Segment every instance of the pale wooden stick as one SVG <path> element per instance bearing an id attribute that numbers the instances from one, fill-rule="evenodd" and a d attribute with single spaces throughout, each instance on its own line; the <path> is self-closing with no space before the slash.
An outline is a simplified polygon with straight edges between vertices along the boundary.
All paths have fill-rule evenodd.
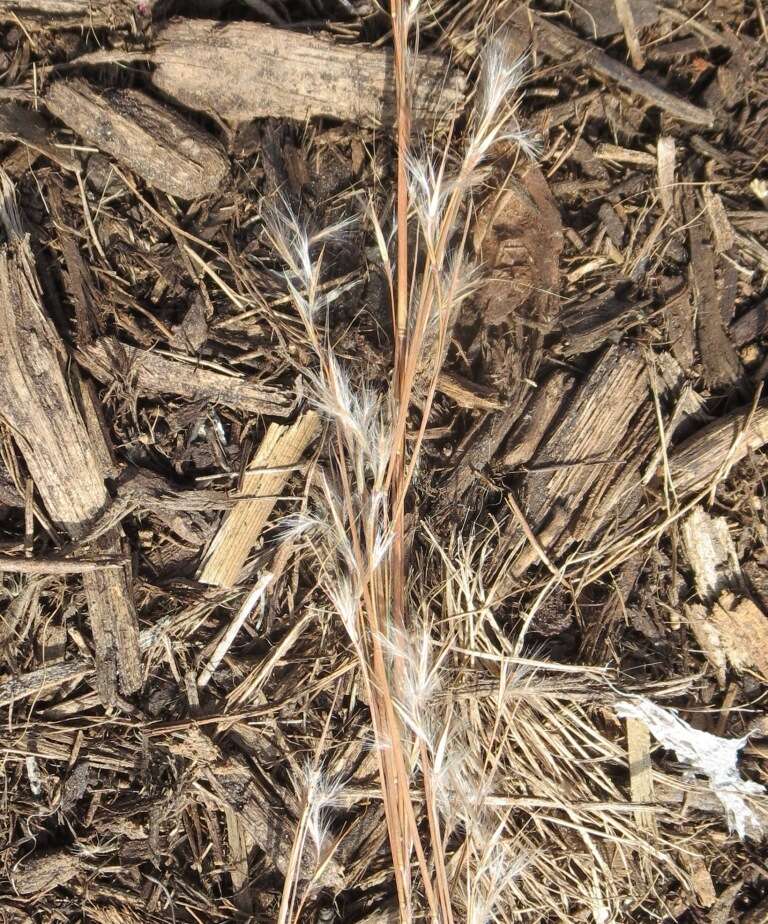
<path id="1" fill-rule="evenodd" d="M 205 687 L 208 683 L 234 641 L 245 621 L 252 612 L 263 596 L 267 588 L 273 580 L 273 574 L 267 571 L 263 573 L 249 594 L 222 637 L 198 679 L 198 687 Z"/>
<path id="2" fill-rule="evenodd" d="M 235 584 L 250 552 L 264 529 L 291 470 L 300 460 L 308 446 L 318 433 L 320 424 L 318 415 L 310 411 L 301 416 L 292 424 L 287 426 L 274 423 L 270 425 L 243 479 L 242 494 L 247 496 L 236 502 L 223 521 L 206 554 L 198 576 L 202 583 L 231 588 Z"/>

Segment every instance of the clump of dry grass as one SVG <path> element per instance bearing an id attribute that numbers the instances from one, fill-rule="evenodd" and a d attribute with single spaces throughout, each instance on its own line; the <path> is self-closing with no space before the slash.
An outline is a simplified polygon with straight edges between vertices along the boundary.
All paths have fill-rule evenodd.
<path id="1" fill-rule="evenodd" d="M 686 842 L 660 816 L 651 823 L 626 800 L 626 754 L 611 711 L 615 679 L 603 671 L 560 665 L 522 656 L 524 632 L 498 623 L 493 593 L 484 586 L 488 539 L 465 538 L 457 527 L 445 549 L 425 523 L 406 542 L 404 517 L 439 374 L 458 309 L 479 278 L 468 247 L 473 191 L 483 178 L 485 162 L 496 145 L 512 146 L 524 157 L 536 157 L 539 141 L 520 122 L 520 92 L 529 61 L 509 57 L 503 33 L 492 39 L 483 52 L 474 105 L 463 135 L 412 141 L 408 103 L 409 29 L 416 19 L 418 3 L 404 8 L 395 3 L 394 28 L 400 108 L 395 228 L 390 234 L 372 207 L 368 214 L 390 290 L 395 347 L 392 383 L 368 383 L 337 359 L 323 326 L 320 286 L 324 242 L 342 230 L 341 224 L 311 235 L 283 202 L 264 216 L 268 237 L 285 266 L 286 283 L 317 364 L 304 375 L 310 402 L 329 420 L 328 463 L 314 478 L 307 512 L 285 519 L 282 537 L 301 544 L 329 606 L 354 651 L 371 723 L 400 918 L 406 922 L 425 914 L 432 920 L 563 919 L 618 920 L 626 907 L 654 906 L 654 889 L 673 878 L 685 883 Z M 314 768 L 304 774 L 293 856 L 280 910 L 281 923 L 299 919 L 298 873 L 305 851 L 320 853 Z"/>

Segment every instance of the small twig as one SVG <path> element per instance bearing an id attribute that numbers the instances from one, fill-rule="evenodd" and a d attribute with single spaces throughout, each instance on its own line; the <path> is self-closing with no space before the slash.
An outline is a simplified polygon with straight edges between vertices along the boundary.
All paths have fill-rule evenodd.
<path id="1" fill-rule="evenodd" d="M 205 687 L 208 683 L 234 641 L 245 621 L 259 602 L 273 579 L 272 573 L 264 572 L 246 599 L 216 647 L 207 664 L 200 674 L 198 681 L 198 687 Z"/>

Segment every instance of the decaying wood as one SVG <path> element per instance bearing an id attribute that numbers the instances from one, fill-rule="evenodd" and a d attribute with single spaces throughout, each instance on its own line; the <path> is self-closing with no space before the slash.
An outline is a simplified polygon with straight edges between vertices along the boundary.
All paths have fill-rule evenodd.
<path id="1" fill-rule="evenodd" d="M 261 534 L 294 466 L 300 462 L 304 452 L 319 432 L 320 422 L 317 414 L 309 410 L 290 425 L 271 424 L 263 440 L 243 477 L 240 493 L 242 497 L 225 517 L 204 558 L 198 577 L 201 582 L 226 587 L 235 584 L 248 556 Z"/>
<path id="2" fill-rule="evenodd" d="M 534 457 L 526 483 L 527 504 L 532 520 L 531 526 L 538 531 L 544 524 L 556 505 L 562 505 L 575 514 L 579 504 L 606 468 L 613 468 L 630 422 L 648 394 L 648 382 L 645 362 L 640 352 L 625 346 L 609 348 L 602 354 L 576 392 L 567 410 Z"/>
<path id="3" fill-rule="evenodd" d="M 599 48 L 579 38 L 568 30 L 524 8 L 520 8 L 513 17 L 524 29 L 528 29 L 529 17 L 532 21 L 536 43 L 545 54 L 558 62 L 571 60 L 590 69 L 600 76 L 645 99 L 649 104 L 660 108 L 676 118 L 692 124 L 708 126 L 713 123 L 713 115 L 707 110 L 685 101 L 658 86 L 610 56 Z"/>
<path id="4" fill-rule="evenodd" d="M 181 199 L 187 200 L 210 195 L 218 190 L 229 170 L 228 161 L 218 143 L 212 136 L 138 90 L 110 90 L 99 94 L 82 79 L 54 81 L 46 94 L 45 102 L 49 111 L 89 143 L 114 157 L 150 185 Z"/>
<path id="5" fill-rule="evenodd" d="M 34 268 L 34 260 L 16 208 L 13 188 L 6 176 L 2 175 L 2 219 L 10 244 L 0 252 L 0 412 L 11 427 L 43 502 L 54 523 L 75 539 L 84 538 L 95 519 L 105 511 L 110 501 L 101 473 L 99 457 L 69 391 L 63 372 L 64 348 L 53 325 L 44 313 L 40 286 Z M 125 567 L 104 569 L 82 575 L 97 652 L 99 688 L 105 702 L 113 701 L 119 686 L 125 693 L 139 689 L 142 679 L 138 651 L 138 626 L 131 595 L 129 571 Z M 120 536 L 114 531 L 95 543 L 96 554 L 122 555 Z"/>
<path id="6" fill-rule="evenodd" d="M 35 25 L 46 28 L 73 26 L 97 27 L 106 25 L 117 26 L 130 22 L 137 15 L 137 4 L 128 0 L 5 0 L 0 6 L 0 21 L 13 22 L 20 20 L 27 26 Z M 153 0 L 147 0 L 144 6 L 147 13 L 154 5 Z"/>
<path id="7" fill-rule="evenodd" d="M 679 499 L 692 494 L 709 484 L 724 464 L 735 465 L 751 451 L 759 449 L 768 442 L 768 405 L 763 404 L 757 407 L 753 415 L 749 407 L 740 408 L 698 431 L 672 451 L 669 458 L 670 475 Z"/>
<path id="8" fill-rule="evenodd" d="M 0 138 L 14 140 L 22 143 L 34 151 L 47 157 L 68 171 L 75 171 L 78 165 L 68 154 L 48 141 L 48 127 L 46 121 L 40 114 L 15 103 L 8 103 L 0 107 Z"/>
<path id="9" fill-rule="evenodd" d="M 118 381 L 143 395 L 157 395 L 172 394 L 191 401 L 225 405 L 248 414 L 284 418 L 289 416 L 295 404 L 294 395 L 286 389 L 263 385 L 208 368 L 181 355 L 164 355 L 156 351 L 145 350 L 125 344 L 112 337 L 102 337 L 77 351 L 77 359 L 96 379 L 106 384 Z"/>
<path id="10" fill-rule="evenodd" d="M 742 581 L 736 548 L 730 535 L 726 518 L 710 516 L 703 507 L 698 506 L 684 520 L 681 529 L 681 534 L 689 562 L 693 570 L 697 594 L 704 603 L 712 603 L 725 588 L 732 590 L 741 587 Z"/>
<path id="11" fill-rule="evenodd" d="M 707 381 L 712 385 L 724 385 L 736 383 L 742 374 L 741 365 L 736 351 L 725 330 L 715 280 L 715 253 L 713 247 L 705 238 L 702 223 L 698 220 L 692 196 L 686 199 L 685 215 L 689 226 L 688 230 L 691 250 L 691 279 L 696 302 L 698 342 Z"/>
<path id="12" fill-rule="evenodd" d="M 392 124 L 395 111 L 395 88 L 391 52 L 337 44 L 324 39 L 276 29 L 252 22 L 224 23 L 191 19 L 171 22 L 159 33 L 157 47 L 153 54 L 153 83 L 164 93 L 189 108 L 214 114 L 217 118 L 236 123 L 269 116 L 291 118 L 301 122 L 311 116 L 324 116 L 366 125 Z M 413 82 L 414 94 L 413 109 L 415 121 L 432 120 L 439 114 L 449 118 L 462 104 L 463 79 L 448 72 L 444 61 L 428 56 L 419 56 Z"/>

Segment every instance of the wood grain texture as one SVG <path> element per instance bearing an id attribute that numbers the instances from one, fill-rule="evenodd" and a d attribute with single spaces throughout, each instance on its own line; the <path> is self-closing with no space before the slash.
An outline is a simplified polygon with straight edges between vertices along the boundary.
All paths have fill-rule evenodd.
<path id="1" fill-rule="evenodd" d="M 649 392 L 645 361 L 639 352 L 630 348 L 613 346 L 605 350 L 579 387 L 571 403 L 537 453 L 527 480 L 527 502 L 534 529 L 540 529 L 556 504 L 574 511 L 606 468 L 613 467 L 617 453 L 632 419 Z"/>
<path id="2" fill-rule="evenodd" d="M 395 110 L 395 84 L 391 53 L 359 46 L 346 46 L 327 40 L 247 22 L 223 23 L 203 20 L 172 21 L 159 34 L 154 63 L 153 83 L 165 94 L 190 108 L 215 114 L 219 118 L 236 123 L 267 116 L 292 118 L 303 122 L 307 117 L 324 116 L 365 125 L 392 124 Z M 451 73 L 443 60 L 420 55 L 415 78 L 413 108 L 415 121 L 432 120 L 439 112 L 449 117 L 462 100 L 463 79 Z"/>
<path id="3" fill-rule="evenodd" d="M 284 487 L 292 467 L 300 461 L 306 449 L 319 432 L 320 422 L 317 414 L 311 411 L 304 414 L 291 425 L 271 424 L 243 478 L 241 492 L 244 496 L 225 517 L 206 554 L 198 576 L 200 582 L 225 587 L 234 586 L 250 552 L 260 536 Z"/>
<path id="4" fill-rule="evenodd" d="M 17 16 L 25 25 L 32 24 L 45 28 L 60 28 L 64 25 L 81 25 L 95 27 L 108 25 L 115 26 L 129 22 L 136 14 L 136 3 L 125 0 L 4 0 L 0 5 L 0 22 L 16 21 Z M 152 0 L 147 0 L 144 7 L 148 10 L 153 4 Z"/>
<path id="5" fill-rule="evenodd" d="M 295 395 L 286 389 L 267 386 L 203 367 L 191 362 L 125 344 L 112 337 L 101 337 L 77 351 L 77 359 L 96 379 L 106 384 L 119 380 L 144 395 L 156 395 L 171 394 L 193 401 L 224 405 L 248 414 L 258 414 L 280 418 L 288 417 L 295 407 Z"/>
<path id="6" fill-rule="evenodd" d="M 704 488 L 716 475 L 724 463 L 736 464 L 750 452 L 759 449 L 768 442 L 768 404 L 761 404 L 755 411 L 748 426 L 744 428 L 750 416 L 750 407 L 743 407 L 699 430 L 671 452 L 669 459 L 669 470 L 678 498 L 682 498 Z"/>
<path id="7" fill-rule="evenodd" d="M 50 113 L 63 122 L 90 144 L 111 155 L 150 185 L 181 199 L 188 200 L 209 195 L 217 191 L 228 172 L 228 161 L 215 138 L 205 131 L 182 118 L 174 111 L 137 90 L 112 90 L 99 94 L 83 79 L 53 82 L 46 95 L 45 102 Z"/>
<path id="8" fill-rule="evenodd" d="M 62 369 L 66 358 L 63 344 L 43 309 L 42 294 L 27 236 L 23 234 L 12 185 L 4 174 L 0 174 L 3 195 L 0 216 L 10 243 L 0 251 L 0 414 L 10 427 L 45 506 L 55 525 L 75 539 L 85 539 L 92 525 L 111 503 L 103 478 L 101 454 L 94 450 L 92 438 L 72 398 Z M 104 703 L 115 703 L 118 689 L 130 694 L 140 687 L 142 679 L 138 647 L 138 625 L 130 588 L 130 572 L 126 566 L 82 575 L 96 651 L 98 689 Z M 113 530 L 93 544 L 94 552 L 104 555 L 123 555 L 120 533 Z"/>

